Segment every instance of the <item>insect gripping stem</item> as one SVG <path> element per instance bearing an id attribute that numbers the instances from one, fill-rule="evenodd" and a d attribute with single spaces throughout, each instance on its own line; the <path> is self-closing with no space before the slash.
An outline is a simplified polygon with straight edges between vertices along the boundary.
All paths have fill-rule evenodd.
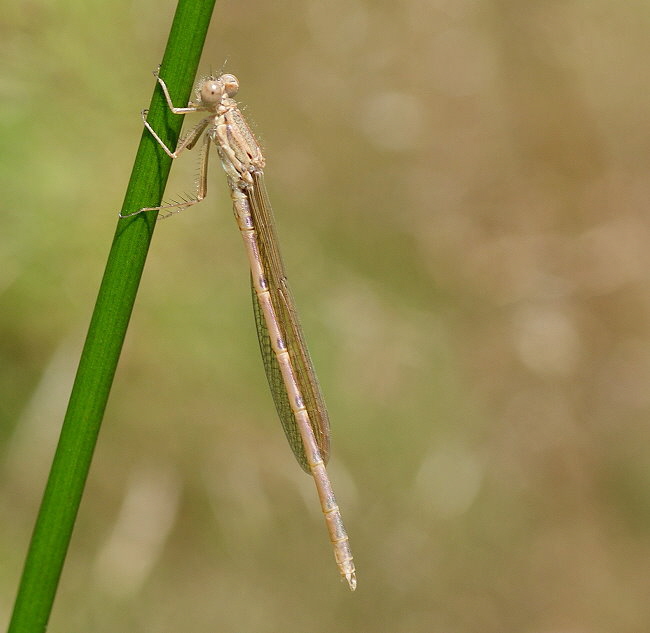
<path id="1" fill-rule="evenodd" d="M 307 347 L 280 253 L 273 214 L 264 182 L 265 159 L 259 145 L 234 99 L 240 86 L 236 77 L 230 74 L 202 78 L 197 84 L 194 100 L 185 107 L 174 107 L 165 82 L 155 73 L 170 110 L 181 115 L 196 112 L 207 112 L 206 116 L 181 140 L 173 153 L 165 144 L 143 116 L 144 123 L 154 138 L 170 157 L 176 158 L 186 150 L 192 149 L 203 135 L 203 149 L 196 192 L 190 199 L 154 207 L 140 209 L 133 214 L 150 211 L 163 211 L 168 215 L 196 204 L 207 195 L 207 170 L 210 144 L 215 144 L 228 181 L 235 217 L 242 236 L 250 264 L 255 318 L 264 366 L 278 413 L 290 445 L 301 467 L 312 475 L 340 573 L 347 581 L 351 590 L 356 589 L 356 573 L 348 538 L 326 469 L 329 452 L 329 422 L 326 407 Z"/>

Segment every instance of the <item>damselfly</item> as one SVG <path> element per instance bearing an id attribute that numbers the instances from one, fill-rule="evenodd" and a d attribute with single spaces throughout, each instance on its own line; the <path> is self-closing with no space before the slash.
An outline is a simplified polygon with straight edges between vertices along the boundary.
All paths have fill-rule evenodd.
<path id="1" fill-rule="evenodd" d="M 239 87 L 237 78 L 230 74 L 202 78 L 197 84 L 194 101 L 190 101 L 187 107 L 175 107 L 165 83 L 156 71 L 156 76 L 171 112 L 183 115 L 196 112 L 209 113 L 178 144 L 172 153 L 146 119 L 148 111 L 143 111 L 143 123 L 169 157 L 176 158 L 185 150 L 192 149 L 203 135 L 203 142 L 197 189 L 194 198 L 157 207 L 147 207 L 120 217 L 128 217 L 149 211 L 176 212 L 200 202 L 207 194 L 207 170 L 210 145 L 215 143 L 229 186 L 236 220 L 242 235 L 250 264 L 254 314 L 264 366 L 275 404 L 287 438 L 298 462 L 314 479 L 338 567 L 353 591 L 356 587 L 355 569 L 348 538 L 325 466 L 329 457 L 329 419 L 288 284 L 278 242 L 273 214 L 264 182 L 265 159 L 260 147 L 234 99 Z"/>

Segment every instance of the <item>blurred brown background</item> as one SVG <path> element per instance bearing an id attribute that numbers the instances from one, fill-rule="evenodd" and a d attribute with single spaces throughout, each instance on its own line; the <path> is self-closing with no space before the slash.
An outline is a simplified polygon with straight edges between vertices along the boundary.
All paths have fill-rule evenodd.
<path id="1" fill-rule="evenodd" d="M 647 3 L 449 0 L 277 2 L 223 0 L 217 6 L 200 72 L 224 68 L 240 77 L 242 102 L 267 152 L 267 177 L 288 269 L 332 417 L 333 453 L 330 470 L 352 541 L 359 577 L 356 595 L 339 583 L 311 482 L 298 468 L 284 439 L 265 381 L 254 329 L 245 259 L 219 164 L 212 165 L 209 197 L 201 206 L 158 225 L 53 614 L 49 631 L 468 633 L 634 633 L 650 630 L 649 529 L 650 238 L 648 200 L 650 10 Z M 148 104 L 174 9 L 173 2 L 54 3 L 37 1 L 3 7 L 0 185 L 0 623 L 9 618 L 22 564 L 141 130 L 139 111 Z M 167 196 L 191 191 L 197 156 L 188 155 L 173 170 Z"/>

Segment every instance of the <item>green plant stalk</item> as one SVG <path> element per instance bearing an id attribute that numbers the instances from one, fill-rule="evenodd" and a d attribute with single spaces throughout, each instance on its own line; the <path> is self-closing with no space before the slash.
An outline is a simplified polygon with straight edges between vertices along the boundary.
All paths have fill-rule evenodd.
<path id="1" fill-rule="evenodd" d="M 9 627 L 8 633 L 42 633 L 46 629 L 111 387 L 155 225 L 155 212 L 119 220 L 76 376 L 61 433 L 30 544 Z M 187 103 L 200 58 L 215 0 L 179 0 L 161 67 L 161 74 L 178 103 Z M 160 204 L 172 161 L 145 130 L 141 139 L 122 209 L 123 213 Z M 171 147 L 175 146 L 184 118 L 169 113 L 157 83 L 149 112 L 149 121 Z"/>

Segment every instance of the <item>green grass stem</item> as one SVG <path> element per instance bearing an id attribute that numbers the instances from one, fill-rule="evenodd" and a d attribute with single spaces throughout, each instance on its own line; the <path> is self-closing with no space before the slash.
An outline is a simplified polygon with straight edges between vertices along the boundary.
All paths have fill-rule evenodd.
<path id="1" fill-rule="evenodd" d="M 8 631 L 12 633 L 42 633 L 46 629 L 104 413 L 157 218 L 153 212 L 119 220 L 110 252 L 64 420 L 59 441 L 32 536 Z M 186 104 L 192 88 L 215 0 L 179 0 L 161 67 L 161 72 L 177 104 Z M 172 161 L 145 130 L 142 136 L 122 209 L 123 213 L 160 204 Z M 165 142 L 174 147 L 184 119 L 169 112 L 161 91 L 150 75 L 145 75 L 156 87 L 151 102 L 149 120 Z"/>

